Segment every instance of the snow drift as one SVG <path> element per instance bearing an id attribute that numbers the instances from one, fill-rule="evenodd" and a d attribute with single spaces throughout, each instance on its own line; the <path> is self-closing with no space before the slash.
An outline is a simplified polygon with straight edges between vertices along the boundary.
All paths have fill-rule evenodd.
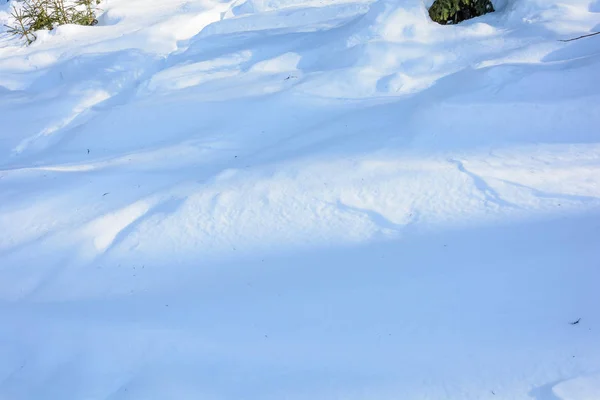
<path id="1" fill-rule="evenodd" d="M 105 0 L 97 27 L 64 26 L 41 34 L 31 47 L 3 33 L 0 43 L 0 399 L 114 399 L 185 398 L 328 399 L 597 399 L 600 338 L 598 279 L 600 182 L 599 41 L 594 37 L 565 43 L 560 41 L 599 30 L 600 2 L 587 0 L 514 0 L 494 3 L 497 12 L 453 26 L 441 26 L 429 21 L 424 1 L 211 0 Z M 0 22 L 8 22 L 8 5 L 1 5 Z"/>

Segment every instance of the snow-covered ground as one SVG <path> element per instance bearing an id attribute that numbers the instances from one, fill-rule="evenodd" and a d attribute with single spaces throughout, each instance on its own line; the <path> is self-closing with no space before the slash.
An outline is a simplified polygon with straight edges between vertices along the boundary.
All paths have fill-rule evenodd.
<path id="1" fill-rule="evenodd" d="M 570 42 L 559 41 L 600 31 L 600 0 L 496 0 L 497 12 L 454 26 L 440 26 L 429 21 L 424 0 L 104 0 L 97 27 L 64 26 L 43 34 L 29 47 L 5 33 L 0 34 L 0 399 L 206 399 L 483 400 L 487 399 L 600 400 L 600 35 Z M 9 4 L 0 5 L 0 24 L 9 22 Z"/>

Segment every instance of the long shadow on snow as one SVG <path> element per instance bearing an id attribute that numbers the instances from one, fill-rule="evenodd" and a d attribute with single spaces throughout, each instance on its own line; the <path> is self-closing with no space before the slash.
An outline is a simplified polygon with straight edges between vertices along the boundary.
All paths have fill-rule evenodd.
<path id="1" fill-rule="evenodd" d="M 0 333 L 16 323 L 28 332 L 13 349 L 16 353 L 42 358 L 51 351 L 59 351 L 64 360 L 72 360 L 84 377 L 110 372 L 162 390 L 182 385 L 196 393 L 215 392 L 223 399 L 250 398 L 277 398 L 278 393 L 302 393 L 304 398 L 331 398 L 331 393 L 379 393 L 378 398 L 416 397 L 428 394 L 433 398 L 492 398 L 491 391 L 500 397 L 517 382 L 529 382 L 538 387 L 530 395 L 549 400 L 549 383 L 595 370 L 600 353 L 595 332 L 600 326 L 593 318 L 600 296 L 596 287 L 600 271 L 596 268 L 599 252 L 595 242 L 600 224 L 599 216 L 590 214 L 580 217 L 561 217 L 541 222 L 524 222 L 500 226 L 461 228 L 443 232 L 424 232 L 399 240 L 343 247 L 324 244 L 318 249 L 232 255 L 228 261 L 209 260 L 198 254 L 179 255 L 177 264 L 170 255 L 148 258 L 138 252 L 133 259 L 111 260 L 121 263 L 119 275 L 98 273 L 93 267 L 70 270 L 70 281 L 94 285 L 89 297 L 67 301 L 2 305 L 4 320 Z M 114 346 L 120 349 L 117 358 L 127 363 L 141 361 L 143 367 L 120 371 L 120 363 L 97 363 L 96 351 L 114 354 Z M 0 392 L 25 393 L 26 370 L 3 382 Z M 129 284 L 136 292 L 126 295 L 110 294 Z M 585 325 L 574 327 L 568 322 L 582 316 Z M 130 266 L 146 264 L 133 278 Z M 147 286 L 135 281 L 145 276 Z M 387 387 L 393 395 L 381 395 Z M 506 397 L 519 395 L 512 390 Z"/>

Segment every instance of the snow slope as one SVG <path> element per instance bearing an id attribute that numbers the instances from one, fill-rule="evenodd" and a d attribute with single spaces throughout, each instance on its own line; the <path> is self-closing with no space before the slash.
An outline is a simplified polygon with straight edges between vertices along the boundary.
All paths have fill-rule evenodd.
<path id="1" fill-rule="evenodd" d="M 42 34 L 29 48 L 6 34 L 0 35 L 0 399 L 495 399 L 576 400 L 600 399 L 600 268 L 600 79 L 600 36 L 568 42 L 559 41 L 600 30 L 599 0 L 508 0 L 494 2 L 498 12 L 451 27 L 430 23 L 423 0 L 144 0 L 104 0 L 97 27 L 64 26 Z M 8 5 L 1 5 L 0 23 L 9 22 Z"/>

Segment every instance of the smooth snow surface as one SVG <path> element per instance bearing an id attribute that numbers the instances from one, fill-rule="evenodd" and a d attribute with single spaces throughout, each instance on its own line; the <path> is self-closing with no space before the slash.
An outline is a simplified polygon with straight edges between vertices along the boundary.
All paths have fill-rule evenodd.
<path id="1" fill-rule="evenodd" d="M 497 12 L 452 27 L 430 23 L 424 0 L 104 0 L 97 27 L 64 26 L 44 33 L 29 47 L 5 33 L 0 34 L 0 399 L 129 399 L 484 400 L 488 399 L 599 400 L 600 394 L 600 35 L 570 42 L 558 41 L 600 31 L 600 0 L 497 0 Z M 9 23 L 9 4 L 0 5 L 0 24 Z"/>

